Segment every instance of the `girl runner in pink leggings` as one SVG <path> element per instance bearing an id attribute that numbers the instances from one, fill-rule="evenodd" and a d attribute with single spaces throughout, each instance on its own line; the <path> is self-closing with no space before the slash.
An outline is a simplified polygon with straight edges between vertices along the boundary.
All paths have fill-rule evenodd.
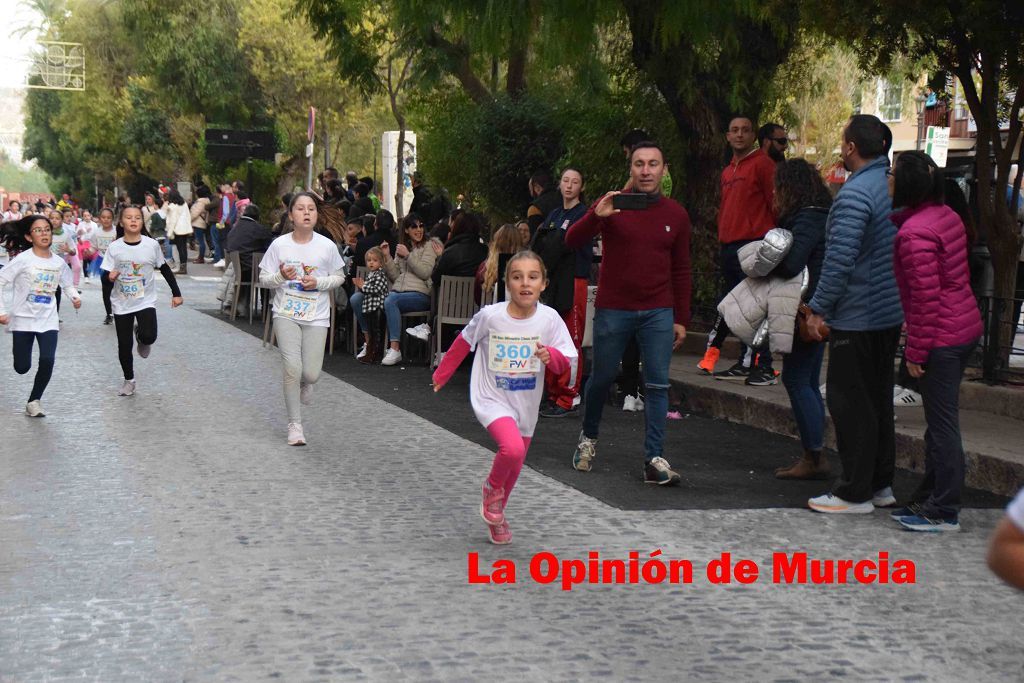
<path id="1" fill-rule="evenodd" d="M 539 405 L 544 391 L 543 372 L 548 371 L 559 375 L 568 369 L 578 355 L 566 326 L 557 312 L 537 302 L 548 281 L 542 260 L 532 251 L 521 251 L 508 262 L 506 269 L 506 289 L 510 300 L 482 308 L 454 341 L 433 376 L 435 393 L 444 386 L 470 351 L 476 350 L 470 385 L 471 403 L 476 417 L 499 445 L 490 473 L 482 487 L 481 515 L 487 524 L 491 543 L 508 544 L 512 536 L 503 511 L 521 470 L 538 418 Z"/>

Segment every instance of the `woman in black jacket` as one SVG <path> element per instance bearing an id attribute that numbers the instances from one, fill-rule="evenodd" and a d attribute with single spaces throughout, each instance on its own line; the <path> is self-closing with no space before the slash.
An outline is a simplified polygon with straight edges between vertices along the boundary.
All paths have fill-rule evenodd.
<path id="1" fill-rule="evenodd" d="M 440 285 L 442 276 L 474 277 L 479 266 L 487 257 L 487 247 L 480 241 L 481 221 L 476 214 L 460 213 L 456 218 L 447 242 L 442 246 L 439 240 L 432 240 L 431 245 L 439 255 L 432 272 L 431 279 L 435 292 Z"/>
<path id="2" fill-rule="evenodd" d="M 775 206 L 780 226 L 793 232 L 793 243 L 785 258 L 771 273 L 772 277 L 791 278 L 801 274 L 806 266 L 809 279 L 801 300 L 807 302 L 813 296 L 820 274 L 825 251 L 826 220 L 833 199 L 818 171 L 803 159 L 792 159 L 778 165 L 775 174 Z M 782 382 L 788 392 L 803 448 L 803 455 L 794 465 L 775 470 L 775 477 L 782 479 L 824 479 L 830 477 L 830 467 L 822 451 L 824 434 L 825 409 L 819 386 L 819 380 L 825 347 L 825 342 L 805 342 L 795 333 L 791 352 L 784 356 Z"/>

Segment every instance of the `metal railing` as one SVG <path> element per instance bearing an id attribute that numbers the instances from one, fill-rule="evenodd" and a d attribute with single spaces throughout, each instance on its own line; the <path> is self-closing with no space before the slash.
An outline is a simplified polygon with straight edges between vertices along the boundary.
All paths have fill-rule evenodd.
<path id="1" fill-rule="evenodd" d="M 1021 324 L 1022 299 L 1006 299 L 987 296 L 978 297 L 978 303 L 983 323 L 983 332 L 978 351 L 972 358 L 969 367 L 981 368 L 981 377 L 982 381 L 1016 384 L 1024 384 L 1024 328 Z"/>

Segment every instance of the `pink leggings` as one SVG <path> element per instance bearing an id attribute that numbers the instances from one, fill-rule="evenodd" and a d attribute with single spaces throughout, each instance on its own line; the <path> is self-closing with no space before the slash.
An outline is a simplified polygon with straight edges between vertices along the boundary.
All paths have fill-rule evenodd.
<path id="1" fill-rule="evenodd" d="M 514 419 L 510 417 L 502 417 L 493 421 L 486 429 L 498 445 L 498 449 L 487 482 L 493 488 L 504 488 L 504 504 L 507 504 L 509 496 L 518 478 L 525 461 L 531 438 L 522 436 Z"/>

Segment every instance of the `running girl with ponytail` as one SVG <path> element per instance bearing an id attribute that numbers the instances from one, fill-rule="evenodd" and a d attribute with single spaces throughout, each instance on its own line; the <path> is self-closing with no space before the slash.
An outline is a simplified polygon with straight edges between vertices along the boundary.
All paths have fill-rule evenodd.
<path id="1" fill-rule="evenodd" d="M 506 267 L 506 290 L 510 300 L 481 308 L 452 344 L 433 376 L 434 392 L 439 391 L 449 380 L 468 353 L 476 349 L 470 384 L 470 399 L 476 417 L 499 445 L 489 475 L 483 485 L 480 513 L 487 525 L 491 543 L 510 544 L 512 535 L 504 514 L 506 504 L 522 468 L 538 418 L 539 407 L 544 390 L 544 372 L 550 372 L 557 376 L 569 370 L 578 353 L 565 323 L 555 310 L 537 301 L 548 284 L 544 264 L 538 255 L 530 251 L 521 251 L 510 259 Z"/>
<path id="2" fill-rule="evenodd" d="M 31 248 L 18 254 L 0 272 L 0 325 L 6 325 L 13 336 L 13 359 L 15 372 L 25 374 L 31 369 L 32 349 L 34 343 L 39 345 L 39 357 L 34 382 L 25 410 L 26 415 L 33 417 L 45 417 L 40 401 L 52 375 L 58 336 L 59 324 L 56 306 L 56 292 L 59 285 L 70 295 L 75 310 L 81 306 L 80 296 L 73 283 L 72 273 L 64 258 L 51 252 L 52 228 L 49 219 L 40 215 L 29 215 L 14 223 L 5 224 L 4 245 L 12 254 L 30 243 Z M 14 289 L 11 310 L 6 309 L 4 289 L 12 284 Z"/>
<path id="3" fill-rule="evenodd" d="M 99 213 L 99 227 L 93 231 L 92 243 L 98 252 L 98 256 L 93 260 L 95 271 L 99 274 L 102 287 L 102 295 L 105 311 L 104 325 L 109 325 L 113 323 L 111 296 L 114 285 L 108 277 L 109 273 L 102 269 L 103 259 L 110 245 L 121 236 L 114 226 L 114 214 L 110 208 L 104 207 Z"/>
<path id="4" fill-rule="evenodd" d="M 118 344 L 118 356 L 125 380 L 117 395 L 130 396 L 135 393 L 136 387 L 132 353 L 134 340 L 138 342 L 138 353 L 141 358 L 147 358 L 157 337 L 156 292 L 155 272 L 159 270 L 172 291 L 171 308 L 180 306 L 184 301 L 173 273 L 164 258 L 159 243 L 145 234 L 142 208 L 131 205 L 123 208 L 120 213 L 118 233 L 124 235 L 109 244 L 101 267 L 107 274 L 103 277 L 113 285 L 111 301 Z"/>
<path id="5" fill-rule="evenodd" d="M 302 192 L 292 198 L 288 209 L 294 230 L 273 240 L 260 264 L 260 285 L 274 291 L 272 308 L 274 330 L 283 362 L 285 402 L 288 414 L 288 445 L 297 446 L 307 445 L 301 421 L 301 405 L 312 404 L 312 386 L 318 379 L 322 369 L 325 346 L 330 323 L 330 290 L 340 287 L 344 282 L 343 262 L 334 241 L 314 232 L 319 216 L 314 194 Z"/>

